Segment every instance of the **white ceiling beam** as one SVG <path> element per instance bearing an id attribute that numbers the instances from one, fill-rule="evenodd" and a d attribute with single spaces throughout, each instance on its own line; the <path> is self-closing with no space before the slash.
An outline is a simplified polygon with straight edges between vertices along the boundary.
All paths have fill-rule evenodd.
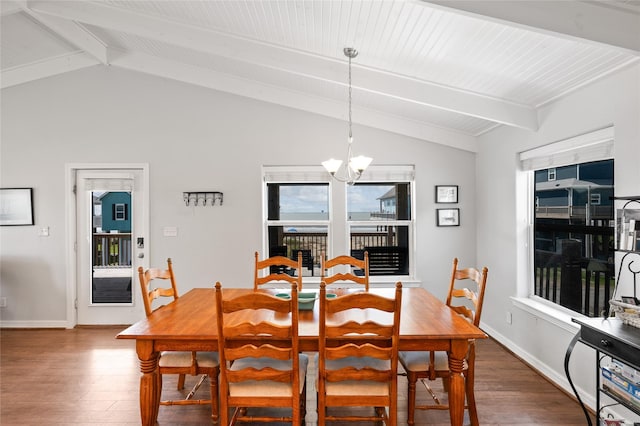
<path id="1" fill-rule="evenodd" d="M 83 52 L 74 52 L 62 55 L 33 63 L 7 69 L 3 70 L 0 75 L 0 87 L 3 89 L 35 80 L 53 76 L 99 64 L 97 60 L 88 55 Z"/>
<path id="2" fill-rule="evenodd" d="M 345 60 L 322 57 L 253 40 L 175 22 L 97 3 L 85 2 L 29 1 L 29 8 L 35 11 L 127 33 L 198 51 L 220 56 L 288 73 L 337 84 L 344 85 Z M 357 80 L 353 87 L 413 103 L 428 106 L 534 131 L 538 129 L 538 117 L 534 108 L 504 101 L 415 79 L 394 75 L 354 64 L 357 69 Z"/>
<path id="3" fill-rule="evenodd" d="M 27 8 L 24 12 L 31 16 L 36 21 L 47 28 L 60 37 L 79 49 L 83 50 L 105 66 L 109 63 L 107 46 L 93 34 L 83 27 L 75 22 L 49 15 L 35 12 Z"/>
<path id="4" fill-rule="evenodd" d="M 619 48 L 627 53 L 631 53 L 640 56 L 640 13 L 617 6 L 613 1 L 576 1 L 558 0 L 552 1 L 530 0 L 506 1 L 508 0 L 490 1 L 460 0 L 426 0 L 426 3 L 437 5 L 449 10 L 456 10 L 465 12 L 471 15 L 479 15 L 507 24 L 515 25 L 540 32 L 563 36 L 567 38 L 577 38 Z"/>
<path id="5" fill-rule="evenodd" d="M 22 12 L 26 5 L 26 0 L 2 0 L 0 3 L 0 16 L 7 16 L 16 13 Z"/>
<path id="6" fill-rule="evenodd" d="M 112 65 L 118 67 L 179 81 L 262 101 L 342 120 L 344 119 L 344 103 L 289 90 L 205 68 L 193 66 L 139 53 L 129 52 L 118 52 L 112 59 Z M 477 141 L 474 136 L 423 123 L 365 109 L 354 107 L 355 123 L 411 137 L 461 149 L 466 151 L 477 152 Z"/>

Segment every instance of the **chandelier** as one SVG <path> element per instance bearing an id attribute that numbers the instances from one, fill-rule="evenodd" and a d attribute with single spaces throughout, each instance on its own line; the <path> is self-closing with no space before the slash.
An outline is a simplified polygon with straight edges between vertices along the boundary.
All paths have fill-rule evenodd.
<path id="1" fill-rule="evenodd" d="M 371 162 L 372 158 L 360 155 L 356 157 L 352 157 L 352 144 L 353 140 L 352 133 L 352 93 L 351 70 L 351 62 L 358 54 L 357 50 L 353 48 L 347 47 L 343 50 L 349 61 L 348 88 L 349 97 L 348 122 L 348 144 L 346 164 L 343 165 L 343 161 L 332 158 L 321 163 L 330 175 L 335 179 L 341 182 L 345 182 L 351 185 L 360 178 L 362 174 Z"/>

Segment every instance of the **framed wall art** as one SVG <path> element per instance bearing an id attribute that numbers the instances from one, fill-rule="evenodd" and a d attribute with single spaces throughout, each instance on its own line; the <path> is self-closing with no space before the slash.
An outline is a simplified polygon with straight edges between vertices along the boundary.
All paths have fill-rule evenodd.
<path id="1" fill-rule="evenodd" d="M 435 188 L 436 203 L 458 203 L 458 185 L 437 185 Z"/>
<path id="2" fill-rule="evenodd" d="M 460 213 L 459 208 L 452 208 L 450 209 L 436 209 L 437 215 L 437 226 L 460 226 Z"/>
<path id="3" fill-rule="evenodd" d="M 4 226 L 19 225 L 34 225 L 33 214 L 33 205 L 32 188 L 0 188 L 0 225 Z"/>

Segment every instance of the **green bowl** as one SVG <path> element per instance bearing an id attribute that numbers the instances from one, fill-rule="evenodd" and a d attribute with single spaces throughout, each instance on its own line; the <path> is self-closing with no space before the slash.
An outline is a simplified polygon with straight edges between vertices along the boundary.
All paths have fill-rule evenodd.
<path id="1" fill-rule="evenodd" d="M 306 292 L 308 293 L 298 293 L 298 304 L 299 310 L 314 310 L 315 301 L 318 297 L 317 293 L 312 293 Z"/>
<path id="2" fill-rule="evenodd" d="M 286 299 L 290 299 L 290 295 L 287 293 L 277 293 L 279 294 L 275 294 L 275 296 L 281 298 Z"/>

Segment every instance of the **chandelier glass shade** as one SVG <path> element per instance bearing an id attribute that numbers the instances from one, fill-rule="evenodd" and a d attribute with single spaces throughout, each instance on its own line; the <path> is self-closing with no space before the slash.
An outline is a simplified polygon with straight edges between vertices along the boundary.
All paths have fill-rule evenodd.
<path id="1" fill-rule="evenodd" d="M 344 54 L 349 58 L 349 76 L 348 81 L 349 97 L 348 108 L 348 130 L 349 128 L 347 155 L 345 164 L 340 160 L 332 158 L 323 162 L 322 165 L 333 178 L 341 182 L 352 184 L 359 179 L 371 162 L 372 158 L 360 155 L 355 157 L 352 154 L 352 145 L 353 141 L 352 130 L 352 94 L 351 71 L 351 65 L 352 59 L 356 57 L 358 53 L 356 49 L 348 47 L 344 49 Z"/>

